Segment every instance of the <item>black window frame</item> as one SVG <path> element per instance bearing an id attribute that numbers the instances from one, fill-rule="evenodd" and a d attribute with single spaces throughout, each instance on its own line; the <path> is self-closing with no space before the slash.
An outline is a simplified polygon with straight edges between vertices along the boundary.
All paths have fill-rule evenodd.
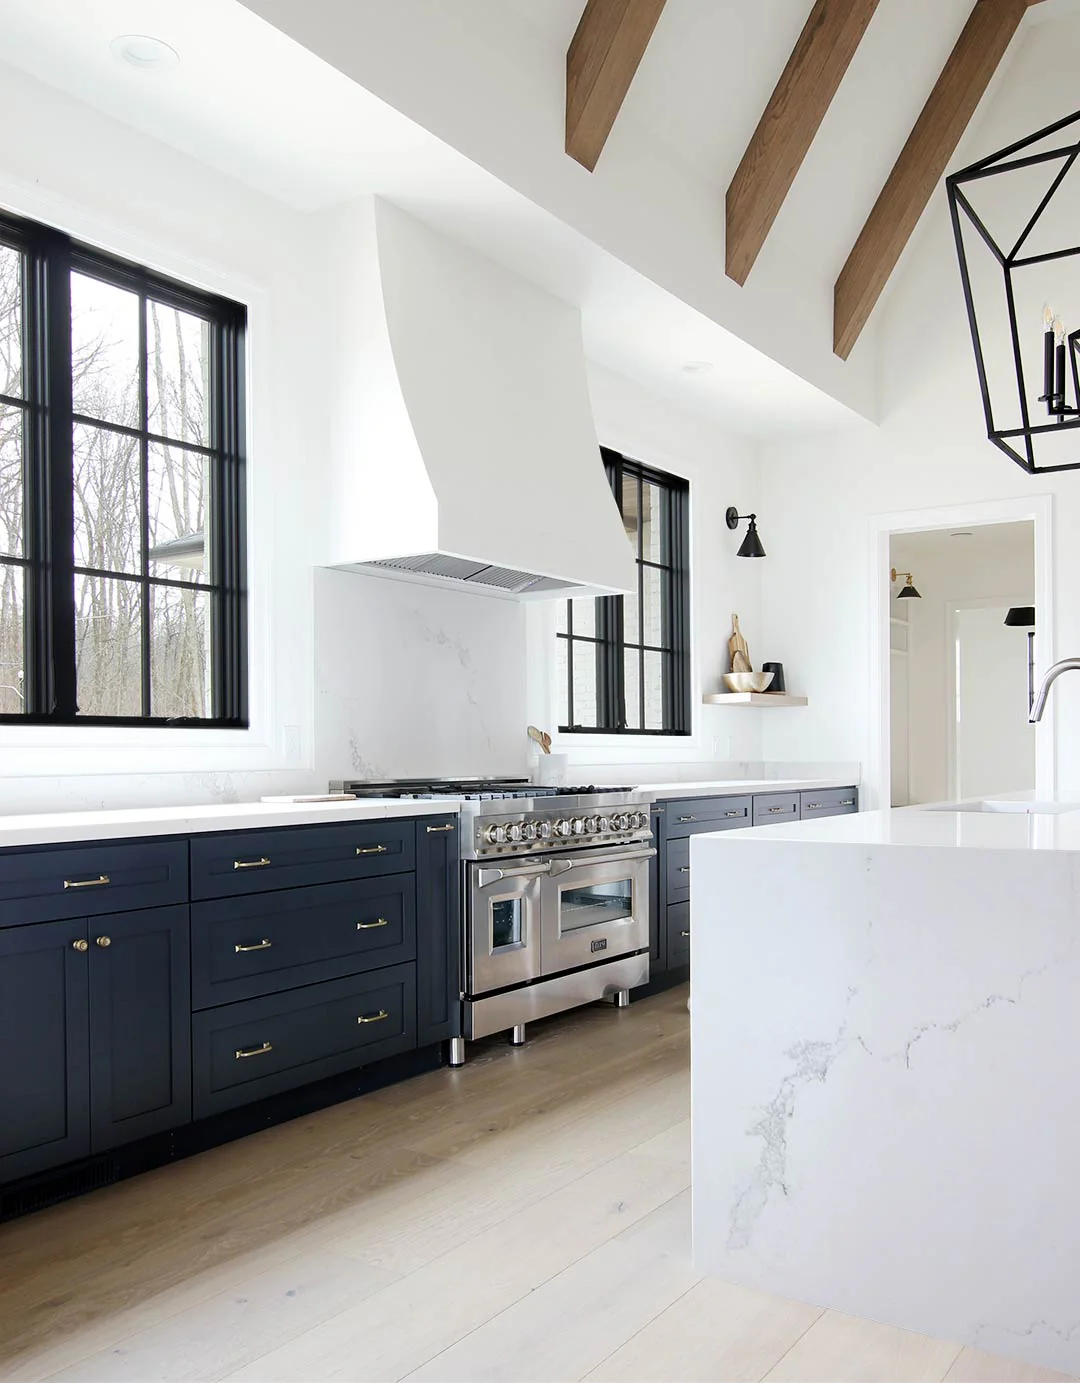
<path id="1" fill-rule="evenodd" d="M 637 483 L 637 547 L 635 555 L 639 625 L 637 643 L 625 641 L 624 596 L 602 597 L 594 599 L 594 633 L 574 632 L 574 600 L 566 600 L 565 630 L 559 630 L 556 637 L 566 642 L 566 705 L 569 723 L 558 726 L 560 734 L 656 736 L 689 736 L 692 732 L 690 626 L 689 483 L 684 479 L 659 470 L 604 446 L 600 454 L 621 514 L 627 480 Z M 574 645 L 593 644 L 596 651 L 596 725 L 576 723 L 574 699 Z M 644 557 L 641 493 L 645 483 L 657 486 L 666 495 L 660 551 L 667 559 L 658 563 Z M 647 567 L 661 571 L 662 624 L 666 634 L 661 645 L 644 643 L 644 572 Z M 645 728 L 645 656 L 647 650 L 663 656 L 662 727 Z M 625 653 L 638 652 L 639 725 L 626 724 Z"/>
<path id="2" fill-rule="evenodd" d="M 0 404 L 24 410 L 24 544 L 21 558 L 0 553 L 0 563 L 25 570 L 24 641 L 24 712 L 0 713 L 0 725 L 248 728 L 246 529 L 245 361 L 247 314 L 245 307 L 79 241 L 47 225 L 0 211 L 0 243 L 22 254 L 23 398 L 0 395 Z M 140 572 L 96 574 L 138 582 L 141 590 L 141 715 L 135 716 L 79 714 L 77 704 L 75 575 L 92 569 L 76 568 L 74 548 L 74 431 L 79 422 L 133 438 L 139 442 L 143 492 Z M 85 274 L 140 295 L 140 411 L 138 427 L 129 427 L 74 413 L 72 380 L 71 273 Z M 210 321 L 209 446 L 151 432 L 147 424 L 146 298 Z M 146 528 L 147 449 L 155 443 L 212 457 L 205 540 L 211 580 L 194 582 L 151 574 Z M 211 656 L 210 716 L 168 717 L 150 715 L 150 592 L 155 586 L 194 589 L 208 594 Z"/>

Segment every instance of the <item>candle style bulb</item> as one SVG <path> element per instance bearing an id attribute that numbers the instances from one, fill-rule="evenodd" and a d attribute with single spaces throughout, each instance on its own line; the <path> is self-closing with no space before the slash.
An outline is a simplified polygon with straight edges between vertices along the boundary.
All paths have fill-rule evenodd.
<path id="1" fill-rule="evenodd" d="M 1044 304 L 1042 318 L 1045 331 L 1052 331 L 1055 318 L 1053 311 L 1049 304 Z"/>
<path id="2" fill-rule="evenodd" d="M 1063 347 L 1065 339 L 1065 328 L 1062 319 L 1056 316 L 1053 320 L 1053 328 L 1056 344 Z"/>

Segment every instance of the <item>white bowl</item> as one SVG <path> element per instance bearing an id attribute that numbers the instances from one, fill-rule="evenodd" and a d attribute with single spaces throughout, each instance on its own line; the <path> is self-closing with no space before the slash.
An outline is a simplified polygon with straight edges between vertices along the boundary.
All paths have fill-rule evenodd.
<path id="1" fill-rule="evenodd" d="M 772 683 L 774 676 L 773 672 L 755 671 L 757 672 L 737 672 L 724 674 L 723 679 L 730 691 L 737 692 L 764 692 Z"/>

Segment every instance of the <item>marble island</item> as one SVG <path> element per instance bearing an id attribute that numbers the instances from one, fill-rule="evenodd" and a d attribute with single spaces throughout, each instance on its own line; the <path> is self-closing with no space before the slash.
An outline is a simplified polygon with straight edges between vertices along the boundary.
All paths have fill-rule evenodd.
<path id="1" fill-rule="evenodd" d="M 1063 811 L 901 809 L 695 837 L 692 843 L 694 1245 L 698 1266 L 727 1280 L 1080 1374 L 1080 1075 L 1080 802 Z"/>

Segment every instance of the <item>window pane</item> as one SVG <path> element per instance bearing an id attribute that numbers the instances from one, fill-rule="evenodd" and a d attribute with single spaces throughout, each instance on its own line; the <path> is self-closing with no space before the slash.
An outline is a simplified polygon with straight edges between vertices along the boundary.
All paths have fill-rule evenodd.
<path id="1" fill-rule="evenodd" d="M 0 393 L 13 397 L 23 397 L 22 300 L 21 289 L 22 255 L 11 247 L 0 245 Z"/>
<path id="2" fill-rule="evenodd" d="M 572 600 L 573 614 L 573 632 L 574 636 L 595 637 L 596 633 L 596 611 L 597 601 L 592 598 L 580 598 Z"/>
<path id="3" fill-rule="evenodd" d="M 209 488 L 210 459 L 201 454 L 174 447 L 151 444 L 148 451 L 148 490 L 150 575 L 196 581 L 210 579 L 206 561 L 207 503 Z"/>
<path id="4" fill-rule="evenodd" d="M 24 411 L 19 408 L 0 406 L 0 554 L 19 556 L 24 554 L 23 514 L 24 498 L 23 446 L 24 432 Z"/>
<path id="5" fill-rule="evenodd" d="M 200 317 L 151 301 L 147 303 L 148 391 L 148 429 L 157 434 L 202 445 L 210 445 L 209 408 L 210 325 Z"/>
<path id="6" fill-rule="evenodd" d="M 568 627 L 569 601 L 558 601 L 556 604 L 556 632 L 563 634 L 568 633 Z"/>
<path id="7" fill-rule="evenodd" d="M 660 486 L 646 482 L 643 484 L 642 505 L 642 554 L 645 560 L 667 564 L 670 560 L 665 539 L 668 495 Z"/>
<path id="8" fill-rule="evenodd" d="M 141 570 L 141 489 L 139 444 L 137 439 L 90 425 L 76 424 L 74 428 L 74 503 L 75 565 L 111 571 L 137 573 Z"/>
<path id="9" fill-rule="evenodd" d="M 25 696 L 24 598 L 25 584 L 24 569 L 8 565 L 0 565 L 0 714 L 21 714 L 26 710 Z"/>
<path id="10" fill-rule="evenodd" d="M 119 716 L 138 716 L 142 713 L 141 690 L 141 591 L 139 583 L 93 576 L 77 575 L 75 579 L 77 692 L 79 714 L 84 715 Z"/>
<path id="11" fill-rule="evenodd" d="M 594 728 L 597 724 L 597 645 L 586 642 L 582 643 L 575 640 L 573 644 L 573 725 Z"/>
<path id="12" fill-rule="evenodd" d="M 639 605 L 637 592 L 623 596 L 623 639 L 626 644 L 636 644 L 640 643 Z"/>
<path id="13" fill-rule="evenodd" d="M 168 717 L 208 717 L 211 713 L 210 679 L 211 663 L 210 647 L 209 593 L 168 587 L 151 587 L 151 610 L 150 641 L 151 673 L 151 715 Z"/>
<path id="14" fill-rule="evenodd" d="M 72 273 L 71 278 L 72 363 L 73 405 L 75 411 L 101 420 L 133 427 L 140 425 L 141 412 L 139 354 L 139 300 L 136 294 L 82 274 Z"/>
<path id="15" fill-rule="evenodd" d="M 665 635 L 663 613 L 663 602 L 666 573 L 646 566 L 642 568 L 643 602 L 643 643 L 647 645 L 661 646 L 665 644 Z"/>
<path id="16" fill-rule="evenodd" d="M 645 665 L 645 729 L 656 730 L 663 728 L 663 683 L 665 654 L 646 651 L 644 655 Z"/>
<path id="17" fill-rule="evenodd" d="M 556 637 L 556 683 L 557 691 L 556 722 L 559 727 L 569 726 L 568 687 L 568 655 L 569 643 L 566 638 Z"/>
<path id="18" fill-rule="evenodd" d="M 624 472 L 622 480 L 622 493 L 620 505 L 623 518 L 624 529 L 636 553 L 638 545 L 638 481 L 636 476 Z"/>
<path id="19" fill-rule="evenodd" d="M 625 717 L 627 729 L 641 729 L 640 691 L 640 666 L 638 650 L 624 650 Z"/>

